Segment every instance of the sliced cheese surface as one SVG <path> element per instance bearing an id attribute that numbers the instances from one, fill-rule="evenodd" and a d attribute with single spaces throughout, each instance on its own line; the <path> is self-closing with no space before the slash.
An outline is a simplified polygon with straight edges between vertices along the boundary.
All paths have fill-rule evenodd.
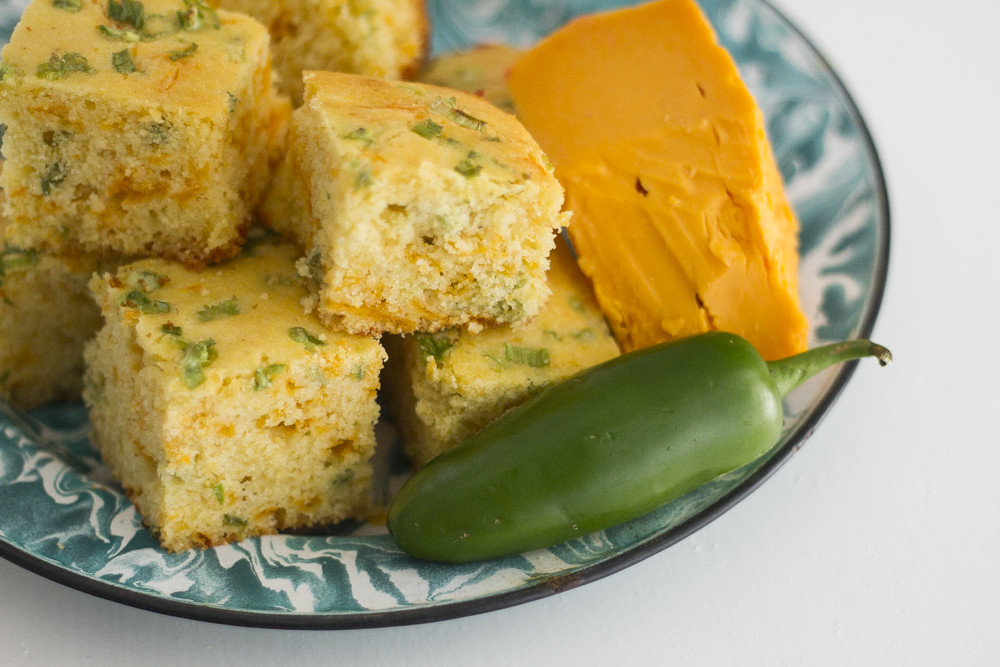
<path id="1" fill-rule="evenodd" d="M 710 330 L 725 330 L 744 336 L 769 360 L 805 350 L 808 325 L 797 296 L 797 221 L 784 193 L 783 186 L 766 134 L 763 116 L 700 9 L 691 0 L 662 0 L 641 6 L 578 18 L 531 49 L 512 69 L 507 80 L 519 117 L 549 156 L 566 191 L 566 205 L 573 213 L 569 232 L 583 272 L 592 280 L 598 301 L 625 351 Z"/>

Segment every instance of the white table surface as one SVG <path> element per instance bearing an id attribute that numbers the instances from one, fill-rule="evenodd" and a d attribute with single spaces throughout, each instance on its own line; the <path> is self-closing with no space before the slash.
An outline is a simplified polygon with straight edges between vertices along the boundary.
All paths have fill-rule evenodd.
<path id="1" fill-rule="evenodd" d="M 145 612 L 76 592 L 0 559 L 0 664 L 420 664 L 927 665 L 1000 665 L 1000 491 L 994 477 L 1000 468 L 1000 252 L 1000 38 L 1000 4 L 987 0 L 776 0 L 776 5 L 812 39 L 842 77 L 868 122 L 886 170 L 892 210 L 892 246 L 888 288 L 873 338 L 891 347 L 897 361 L 885 370 L 866 361 L 808 444 L 748 499 L 690 538 L 620 573 L 540 601 L 464 619 L 398 628 L 320 632 L 262 630 L 214 625 Z"/>

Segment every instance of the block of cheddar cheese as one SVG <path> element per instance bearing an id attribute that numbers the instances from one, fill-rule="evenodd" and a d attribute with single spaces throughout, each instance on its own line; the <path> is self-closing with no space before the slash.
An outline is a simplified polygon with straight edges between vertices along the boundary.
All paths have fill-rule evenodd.
<path id="1" fill-rule="evenodd" d="M 531 49 L 512 69 L 507 80 L 519 117 L 553 162 L 575 222 L 568 229 L 583 270 L 592 280 L 599 303 L 625 351 L 709 330 L 726 330 L 746 337 L 769 360 L 800 351 L 806 347 L 807 323 L 797 295 L 797 221 L 788 202 L 766 134 L 764 118 L 728 53 L 718 44 L 710 25 L 693 0 L 664 0 L 576 19 Z"/>

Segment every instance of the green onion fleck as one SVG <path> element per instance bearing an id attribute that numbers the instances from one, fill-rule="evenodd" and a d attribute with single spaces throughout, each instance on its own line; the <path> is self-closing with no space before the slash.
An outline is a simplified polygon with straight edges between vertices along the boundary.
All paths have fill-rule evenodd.
<path id="1" fill-rule="evenodd" d="M 457 98 L 453 96 L 446 98 L 438 97 L 433 100 L 430 107 L 431 111 L 443 115 L 447 115 L 449 111 L 455 109 L 457 105 Z"/>
<path id="2" fill-rule="evenodd" d="M 120 305 L 124 307 L 133 308 L 137 309 L 144 314 L 160 314 L 170 312 L 171 307 L 169 303 L 165 301 L 151 299 L 146 292 L 140 289 L 135 289 L 123 296 L 120 301 Z"/>
<path id="3" fill-rule="evenodd" d="M 355 175 L 355 181 L 354 185 L 356 191 L 370 186 L 374 183 L 374 180 L 370 166 L 366 165 L 360 165 L 356 168 Z"/>
<path id="4" fill-rule="evenodd" d="M 445 338 L 437 338 L 431 335 L 421 335 L 417 340 L 425 362 L 428 357 L 432 357 L 437 364 L 442 364 L 446 353 L 454 347 L 454 344 L 449 340 Z"/>
<path id="5" fill-rule="evenodd" d="M 52 81 L 61 79 L 67 77 L 70 73 L 77 72 L 92 73 L 95 71 L 89 64 L 88 60 L 82 54 L 75 52 L 71 52 L 60 56 L 53 54 L 47 62 L 40 64 L 37 68 L 36 73 L 37 77 Z"/>
<path id="6" fill-rule="evenodd" d="M 184 339 L 177 339 L 178 345 L 182 348 L 183 352 L 180 362 L 183 377 L 189 389 L 193 389 L 203 383 L 205 379 L 203 368 L 211 364 L 218 356 L 214 340 L 210 338 L 199 342 L 195 342 Z"/>
<path id="7" fill-rule="evenodd" d="M 0 61 L 0 83 L 8 78 L 17 74 L 16 68 L 8 63 Z"/>
<path id="8" fill-rule="evenodd" d="M 42 194 L 46 196 L 51 195 L 52 185 L 57 185 L 63 182 L 67 176 L 67 170 L 63 163 L 56 162 L 49 166 L 45 174 L 41 176 L 40 182 Z"/>
<path id="9" fill-rule="evenodd" d="M 148 123 L 143 129 L 142 135 L 144 140 L 147 144 L 155 146 L 164 145 L 170 142 L 172 126 L 169 122 Z"/>
<path id="10" fill-rule="evenodd" d="M 481 132 L 485 131 L 487 125 L 486 121 L 481 120 L 462 110 L 457 107 L 457 100 L 455 97 L 443 98 L 438 97 L 431 103 L 431 111 L 435 112 L 448 118 L 457 124 L 465 128 Z"/>
<path id="11" fill-rule="evenodd" d="M 241 313 L 237 299 L 232 298 L 211 306 L 206 306 L 195 313 L 198 320 L 202 322 L 208 322 L 223 317 L 228 317 L 237 315 Z"/>
<path id="12" fill-rule="evenodd" d="M 536 368 L 547 367 L 550 363 L 550 358 L 548 349 L 544 348 L 530 348 L 513 345 L 509 343 L 505 343 L 505 358 L 511 362 L 530 366 Z"/>
<path id="13" fill-rule="evenodd" d="M 284 371 L 287 367 L 283 364 L 270 364 L 264 365 L 257 368 L 254 375 L 254 380 L 253 387 L 256 392 L 269 387 L 272 383 L 274 376 Z"/>
<path id="14" fill-rule="evenodd" d="M 484 132 L 487 126 L 486 121 L 481 120 L 457 108 L 451 110 L 447 113 L 447 117 L 462 127 L 480 132 Z"/>
<path id="15" fill-rule="evenodd" d="M 174 62 L 192 56 L 196 51 L 198 47 L 198 43 L 192 42 L 187 47 L 182 50 L 177 50 L 169 52 L 169 59 Z M 229 104 L 232 104 L 231 100 Z"/>
<path id="16" fill-rule="evenodd" d="M 118 40 L 130 42 L 137 42 L 141 40 L 141 36 L 137 32 L 125 30 L 122 30 L 104 25 L 99 25 L 98 30 L 101 34 L 107 37 Z"/>
<path id="17" fill-rule="evenodd" d="M 441 136 L 443 126 L 435 122 L 432 119 L 428 118 L 410 128 L 414 132 L 427 139 L 432 139 Z"/>
<path id="18" fill-rule="evenodd" d="M 211 487 L 217 500 L 220 505 L 223 505 L 225 497 L 223 484 L 221 482 Z"/>
<path id="19" fill-rule="evenodd" d="M 37 264 L 38 260 L 38 252 L 35 250 L 24 250 L 17 248 L 5 248 L 0 254 L 0 276 L 11 270 L 25 268 Z"/>
<path id="20" fill-rule="evenodd" d="M 57 81 L 65 78 L 74 72 L 94 73 L 94 69 L 83 55 L 74 52 L 59 56 L 53 53 L 51 58 L 41 64 L 35 72 L 39 79 L 45 79 L 49 81 Z"/>
<path id="21" fill-rule="evenodd" d="M 375 139 L 373 132 L 367 128 L 361 127 L 343 136 L 345 139 L 362 142 L 366 146 L 370 146 L 374 143 Z"/>
<path id="22" fill-rule="evenodd" d="M 128 24 L 138 29 L 142 28 L 145 20 L 144 7 L 142 3 L 135 0 L 122 0 L 122 2 L 116 2 L 116 0 L 109 0 L 108 7 L 108 14 L 111 19 L 119 22 Z"/>
<path id="23" fill-rule="evenodd" d="M 478 175 L 482 169 L 482 166 L 474 163 L 471 159 L 467 157 L 457 164 L 454 168 L 455 170 L 466 178 L 470 179 Z"/>
<path id="24" fill-rule="evenodd" d="M 225 514 L 223 520 L 223 525 L 229 527 L 233 527 L 245 530 L 248 524 L 247 520 L 231 514 Z"/>
<path id="25" fill-rule="evenodd" d="M 16 248 L 6 248 L 0 254 L 0 287 L 3 287 L 4 279 L 8 271 L 20 270 L 31 266 L 38 263 L 38 254 L 36 250 L 23 250 Z M 4 302 L 10 304 L 10 300 L 4 295 Z"/>
<path id="26" fill-rule="evenodd" d="M 340 471 L 331 481 L 335 485 L 342 485 L 354 480 L 355 476 L 355 471 L 352 469 L 348 469 Z"/>
<path id="27" fill-rule="evenodd" d="M 291 339 L 305 346 L 308 351 L 313 351 L 316 346 L 325 346 L 325 342 L 309 333 L 304 327 L 293 327 L 288 330 L 289 335 Z"/>
<path id="28" fill-rule="evenodd" d="M 162 333 L 169 335 L 176 336 L 182 336 L 182 327 L 175 325 L 171 322 L 167 322 L 162 325 L 160 329 Z"/>
<path id="29" fill-rule="evenodd" d="M 55 8 L 61 9 L 70 12 L 78 12 L 81 8 L 81 0 L 53 0 L 52 5 Z"/>
<path id="30" fill-rule="evenodd" d="M 505 300 L 498 301 L 494 307 L 494 311 L 499 320 L 507 321 L 515 321 L 524 317 L 525 309 L 523 304 L 520 300 L 514 299 L 509 302 Z"/>
<path id="31" fill-rule="evenodd" d="M 326 386 L 328 379 L 324 372 L 318 367 L 308 367 L 307 374 L 308 379 L 321 386 Z"/>
<path id="32" fill-rule="evenodd" d="M 128 49 L 123 50 L 112 54 L 112 65 L 117 72 L 124 74 L 128 74 L 136 71 L 137 68 Z"/>
<path id="33" fill-rule="evenodd" d="M 210 27 L 217 29 L 221 28 L 221 22 L 215 10 L 207 6 L 200 0 L 184 0 L 186 9 L 177 13 L 180 26 L 183 30 L 189 31 L 193 31 L 201 29 L 205 27 Z"/>

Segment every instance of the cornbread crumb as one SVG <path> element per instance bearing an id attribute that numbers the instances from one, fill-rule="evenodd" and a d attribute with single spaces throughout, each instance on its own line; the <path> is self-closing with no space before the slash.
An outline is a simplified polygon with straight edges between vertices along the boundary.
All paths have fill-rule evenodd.
<path id="1" fill-rule="evenodd" d="M 288 158 L 263 209 L 267 223 L 295 239 L 308 253 L 299 270 L 313 278 L 317 291 L 312 304 L 328 325 L 357 333 L 432 331 L 455 327 L 479 328 L 533 317 L 549 294 L 544 278 L 556 231 L 569 220 L 561 211 L 562 191 L 541 151 L 517 120 L 475 96 L 449 89 L 414 83 L 393 83 L 350 74 L 312 72 L 305 74 L 305 104 L 293 113 Z"/>
<path id="2" fill-rule="evenodd" d="M 0 122 L 8 126 L 3 140 L 7 163 L 0 180 L 8 195 L 8 243 L 66 254 L 115 251 L 125 255 L 172 256 L 196 266 L 237 254 L 287 129 L 290 103 L 272 88 L 268 33 L 260 23 L 242 15 L 212 10 L 201 3 L 178 0 L 143 0 L 144 12 L 111 11 L 122 4 L 88 1 L 72 12 L 49 0 L 31 0 L 1 55 L 7 68 L 0 82 Z"/>
<path id="3" fill-rule="evenodd" d="M 296 254 L 291 248 L 262 244 L 243 256 L 220 265 L 220 271 L 195 271 L 163 259 L 144 259 L 91 281 L 107 323 L 85 350 L 87 370 L 84 398 L 91 412 L 93 442 L 163 546 L 170 551 L 213 545 L 285 529 L 332 523 L 347 518 L 362 518 L 370 511 L 375 422 L 379 414 L 376 396 L 385 352 L 375 339 L 327 331 L 315 317 L 303 313 L 300 303 L 305 291 L 293 267 Z M 257 299 L 262 285 L 267 287 L 269 300 Z"/>
<path id="4" fill-rule="evenodd" d="M 415 75 L 429 46 L 428 22 L 423 0 L 215 0 L 216 6 L 250 15 L 263 23 L 271 34 L 275 70 L 279 76 L 279 86 L 297 104 L 302 102 L 302 73 L 311 70 L 345 72 L 387 79 L 407 79 Z"/>
<path id="5" fill-rule="evenodd" d="M 387 338 L 390 359 L 386 376 L 394 414 L 404 434 L 406 452 L 418 466 L 475 433 L 509 408 L 520 403 L 545 387 L 618 355 L 618 349 L 597 306 L 591 289 L 564 243 L 559 243 L 553 253 L 549 281 L 553 294 L 537 316 L 517 330 L 509 326 L 490 328 L 476 335 L 456 331 Z"/>

